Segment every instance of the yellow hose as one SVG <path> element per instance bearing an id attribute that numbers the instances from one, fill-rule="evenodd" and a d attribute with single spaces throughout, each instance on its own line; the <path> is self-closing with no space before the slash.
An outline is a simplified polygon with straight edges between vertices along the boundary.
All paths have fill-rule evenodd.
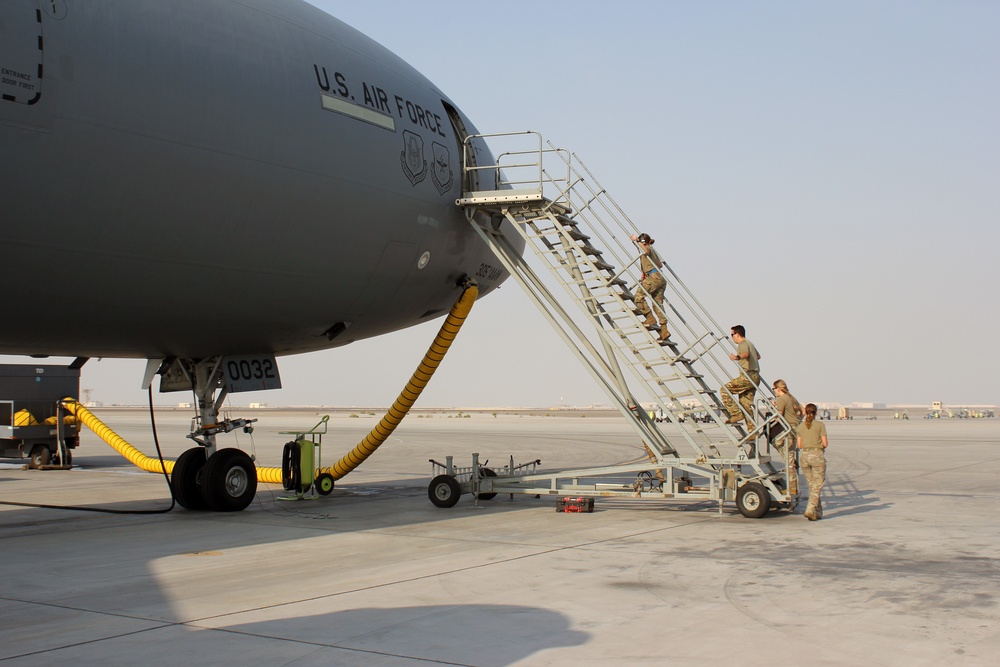
<path id="1" fill-rule="evenodd" d="M 336 479 L 342 478 L 367 459 L 392 433 L 406 415 L 438 367 L 465 321 L 478 295 L 478 287 L 472 282 L 457 300 L 420 364 L 396 401 L 379 423 L 355 448 L 330 468 L 324 468 L 319 472 L 328 472 Z M 63 405 L 81 422 L 132 463 L 144 471 L 162 473 L 165 466 L 167 474 L 172 473 L 174 461 L 165 460 L 162 467 L 159 460 L 145 455 L 114 432 L 90 411 L 71 398 L 64 398 Z M 262 483 L 282 484 L 282 468 L 262 467 L 257 469 L 257 480 Z"/>
<path id="2" fill-rule="evenodd" d="M 392 433 L 409 411 L 431 378 L 443 359 L 473 306 L 478 294 L 478 288 L 473 282 L 466 289 L 453 306 L 449 314 L 421 362 L 395 402 L 374 429 L 350 452 L 329 468 L 324 468 L 320 472 L 328 472 L 336 479 L 340 479 L 352 471 L 369 457 Z"/>
<path id="3" fill-rule="evenodd" d="M 164 466 L 160 465 L 159 459 L 150 457 L 145 455 L 113 431 L 92 413 L 72 398 L 66 398 L 61 402 L 65 408 L 75 415 L 78 420 L 89 428 L 123 456 L 139 468 L 148 472 L 162 473 L 165 466 L 167 474 L 172 472 L 174 461 L 164 460 Z"/>

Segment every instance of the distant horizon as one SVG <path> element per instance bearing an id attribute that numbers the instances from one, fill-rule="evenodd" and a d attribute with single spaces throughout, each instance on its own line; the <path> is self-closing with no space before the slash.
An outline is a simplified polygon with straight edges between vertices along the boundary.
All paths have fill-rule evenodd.
<path id="1" fill-rule="evenodd" d="M 473 411 L 477 412 L 500 411 L 599 411 L 618 412 L 617 408 L 608 404 L 572 405 L 551 405 L 491 406 L 415 406 L 409 411 Z M 343 411 L 384 411 L 389 409 L 389 405 L 363 405 L 281 404 L 244 405 L 233 404 L 222 410 L 244 409 L 249 410 L 300 410 L 323 409 Z M 902 404 L 878 403 L 874 405 L 832 402 L 812 401 L 821 409 L 845 408 L 860 410 L 925 409 L 929 411 L 939 409 L 927 404 Z M 113 403 L 93 402 L 84 406 L 91 408 L 149 408 L 147 403 Z M 950 409 L 1000 409 L 1000 406 L 992 404 L 953 404 L 945 403 L 942 407 Z M 192 405 L 153 403 L 154 408 L 162 409 L 183 410 L 193 409 Z M 656 404 L 643 402 L 643 407 L 655 410 Z"/>
<path id="2" fill-rule="evenodd" d="M 582 160 L 636 226 L 656 239 L 656 250 L 723 329 L 740 322 L 759 353 L 765 380 L 784 379 L 799 401 L 839 405 L 891 396 L 899 406 L 1000 404 L 993 362 L 986 355 L 1000 326 L 1000 312 L 988 306 L 989 287 L 1000 280 L 994 249 L 1000 245 L 996 184 L 1000 179 L 1000 93 L 993 63 L 1000 61 L 1000 3 L 787 3 L 645 3 L 625 11 L 607 11 L 602 3 L 563 4 L 511 0 L 489 15 L 491 35 L 515 34 L 529 14 L 535 25 L 559 25 L 550 38 L 503 51 L 502 58 L 457 56 L 444 37 L 462 35 L 470 11 L 463 3 L 397 4 L 388 15 L 383 4 L 309 0 L 380 43 L 428 78 L 481 133 L 534 130 Z M 611 400 L 515 282 L 510 279 L 476 305 L 418 403 L 429 405 L 595 405 Z M 278 357 L 282 391 L 238 395 L 239 401 L 296 405 L 387 405 L 396 399 L 442 324 L 437 318 L 405 330 L 312 353 Z M 80 386 L 106 405 L 145 405 L 145 359 L 93 359 L 84 366 Z M 530 104 L 499 104 L 498 89 Z M 25 303 L 17 317 L 53 304 Z M 255 311 L 252 293 L 242 307 Z"/>

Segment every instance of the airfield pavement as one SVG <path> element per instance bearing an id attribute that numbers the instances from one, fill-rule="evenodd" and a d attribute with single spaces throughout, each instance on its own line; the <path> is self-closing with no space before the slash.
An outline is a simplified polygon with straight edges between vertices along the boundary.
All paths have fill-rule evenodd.
<path id="1" fill-rule="evenodd" d="M 451 509 L 436 508 L 426 498 L 432 458 L 464 465 L 473 451 L 493 461 L 541 458 L 543 468 L 571 468 L 636 460 L 644 452 L 620 416 L 437 415 L 408 417 L 386 444 L 324 499 L 281 501 L 282 489 L 263 485 L 250 509 L 231 515 L 176 510 L 154 515 L 117 515 L 0 505 L 0 663 L 12 665 L 439 665 L 998 665 L 1000 653 L 1000 419 L 827 422 L 830 444 L 824 520 L 809 523 L 799 512 L 776 511 L 759 520 L 746 519 L 728 502 L 720 516 L 716 503 L 598 499 L 594 514 L 557 514 L 552 497 L 502 496 L 476 507 L 468 495 Z M 137 510 L 167 508 L 170 500 L 163 476 L 139 472 L 86 430 L 71 471 L 22 470 L 18 461 L 0 459 L 0 501 Z M 262 411 L 253 438 L 239 432 L 238 443 L 266 465 L 278 466 L 284 431 L 310 429 L 323 411 Z M 337 413 L 324 440 L 323 462 L 329 465 L 367 433 L 378 417 Z M 96 414 L 146 454 L 155 454 L 144 411 L 103 408 Z M 167 458 L 187 449 L 188 413 L 158 411 L 159 437 Z"/>

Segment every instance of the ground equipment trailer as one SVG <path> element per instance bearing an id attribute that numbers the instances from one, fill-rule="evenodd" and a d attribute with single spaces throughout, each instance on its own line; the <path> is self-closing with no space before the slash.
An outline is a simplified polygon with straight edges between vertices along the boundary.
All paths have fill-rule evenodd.
<path id="1" fill-rule="evenodd" d="M 525 493 L 537 495 L 682 499 L 719 502 L 734 501 L 745 516 L 762 516 L 772 507 L 793 509 L 797 501 L 797 479 L 788 477 L 784 454 L 771 445 L 781 442 L 788 446 L 793 436 L 790 426 L 774 409 L 768 383 L 760 381 L 754 401 L 738 407 L 740 422 L 730 424 L 722 397 L 727 381 L 738 375 L 753 381 L 729 356 L 737 350 L 727 335 L 730 327 L 720 327 L 667 263 L 660 270 L 666 282 L 664 308 L 652 303 L 658 321 L 667 320 L 670 335 L 664 340 L 636 308 L 642 298 L 638 248 L 629 240 L 640 232 L 575 155 L 544 143 L 536 132 L 470 136 L 463 157 L 463 196 L 456 203 L 465 209 L 471 225 L 623 415 L 645 447 L 649 460 L 598 468 L 557 471 L 539 470 L 537 462 L 492 469 L 480 465 L 476 456 L 467 468 L 433 462 L 435 474 L 427 493 L 433 503 L 444 508 L 455 504 L 462 493 L 472 493 L 477 501 L 503 493 Z M 766 267 L 747 265 L 743 288 L 750 293 L 767 289 Z M 496 164 L 478 164 L 473 140 L 490 139 Z M 664 416 L 661 424 L 649 417 L 649 409 Z M 705 416 L 703 422 L 685 418 L 693 412 Z M 662 239 L 658 248 L 675 249 L 668 239 Z"/>
<path id="2" fill-rule="evenodd" d="M 68 397 L 79 400 L 80 365 L 65 366 L 0 364 L 0 456 L 7 458 L 30 459 L 29 464 L 32 468 L 65 467 L 71 466 L 72 452 L 79 444 L 79 427 L 74 417 L 60 405 L 61 399 Z"/>

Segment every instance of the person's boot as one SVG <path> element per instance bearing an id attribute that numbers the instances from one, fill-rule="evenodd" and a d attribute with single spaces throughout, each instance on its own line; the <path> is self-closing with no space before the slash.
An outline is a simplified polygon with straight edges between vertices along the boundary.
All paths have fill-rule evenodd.
<path id="1" fill-rule="evenodd" d="M 660 325 L 660 334 L 659 339 L 661 343 L 666 341 L 671 335 L 667 328 L 666 322 L 662 322 Z"/>
<path id="2" fill-rule="evenodd" d="M 656 324 L 657 324 L 656 320 L 651 313 L 648 314 L 642 324 L 647 328 L 655 328 Z"/>

